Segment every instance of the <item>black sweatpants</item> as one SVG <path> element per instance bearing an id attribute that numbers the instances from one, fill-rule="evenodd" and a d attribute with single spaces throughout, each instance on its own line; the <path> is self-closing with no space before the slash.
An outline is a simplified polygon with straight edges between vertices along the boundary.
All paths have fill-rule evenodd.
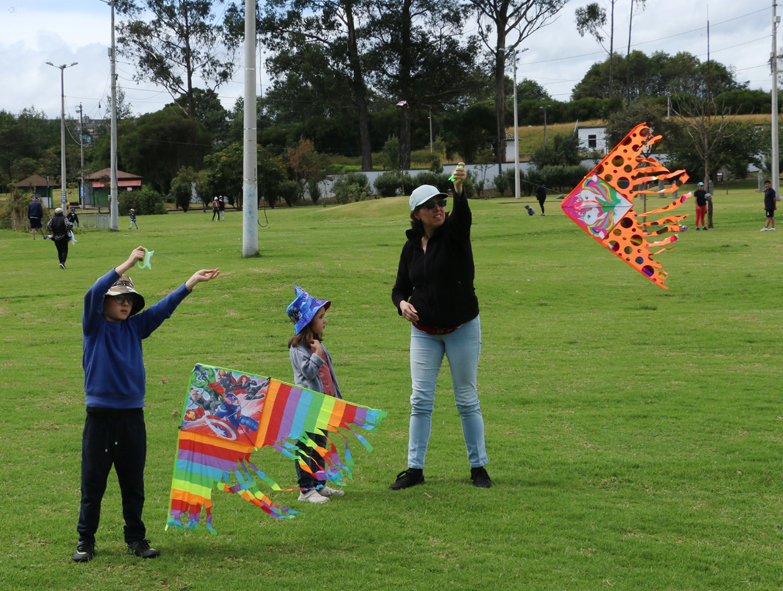
<path id="1" fill-rule="evenodd" d="M 67 238 L 62 240 L 53 240 L 57 249 L 59 262 L 64 265 L 66 261 L 68 253 L 68 247 L 69 241 Z"/>
<path id="2" fill-rule="evenodd" d="M 306 465 L 315 473 L 321 469 L 326 470 L 327 466 L 325 462 L 314 449 L 309 447 L 302 442 L 297 440 L 296 445 L 299 449 L 303 451 L 307 457 L 305 460 Z M 319 488 L 325 485 L 326 481 L 319 481 L 314 475 L 307 472 L 300 467 L 299 463 L 299 459 L 295 459 L 295 467 L 297 475 L 297 481 L 300 489 L 306 489 Z M 328 444 L 327 438 L 323 435 L 311 433 L 306 434 L 318 445 L 326 448 Z"/>
<path id="3" fill-rule="evenodd" d="M 81 489 L 82 494 L 79 520 L 77 528 L 80 540 L 94 543 L 100 519 L 101 502 L 106 489 L 108 477 L 113 464 L 116 471 L 121 491 L 125 542 L 129 544 L 145 538 L 146 530 L 142 518 L 144 499 L 144 471 L 146 456 L 146 430 L 142 409 L 115 410 L 111 409 L 88 409 L 83 435 L 82 446 Z"/>

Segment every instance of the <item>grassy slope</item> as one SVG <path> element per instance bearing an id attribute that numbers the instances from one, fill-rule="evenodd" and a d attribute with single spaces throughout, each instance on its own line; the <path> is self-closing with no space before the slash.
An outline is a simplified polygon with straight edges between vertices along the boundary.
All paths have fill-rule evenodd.
<path id="1" fill-rule="evenodd" d="M 581 232 L 551 202 L 548 216 L 531 218 L 518 203 L 474 201 L 474 248 L 483 332 L 480 387 L 494 487 L 487 491 L 469 487 L 467 463 L 446 364 L 440 380 L 424 486 L 393 494 L 385 489 L 405 466 L 409 392 L 407 330 L 389 301 L 407 216 L 405 199 L 388 199 L 332 208 L 275 209 L 260 234 L 261 258 L 240 258 L 241 215 L 230 211 L 224 224 L 212 223 L 200 212 L 139 219 L 142 231 L 81 233 L 64 272 L 57 268 L 54 245 L 16 233 L 0 231 L 0 386 L 0 450 L 4 471 L 0 584 L 3 589 L 212 589 L 217 588 L 474 589 L 480 586 L 534 589 L 712 589 L 781 587 L 781 375 L 779 290 L 783 233 L 758 233 L 763 221 L 760 195 L 749 191 L 716 196 L 716 230 L 685 233 L 675 249 L 658 257 L 670 274 L 668 291 L 657 288 Z M 358 467 L 345 497 L 291 520 L 273 520 L 238 497 L 214 493 L 216 536 L 163 531 L 179 415 L 190 368 L 200 361 L 292 379 L 284 342 L 292 330 L 284 311 L 298 282 L 316 296 L 334 300 L 326 334 L 345 398 L 389 411 L 368 453 L 355 445 Z M 82 296 L 93 281 L 140 243 L 157 252 L 151 269 L 132 274 L 150 304 L 188 277 L 197 266 L 220 266 L 224 275 L 214 284 L 201 285 L 146 343 L 148 455 L 146 476 L 148 536 L 164 556 L 146 563 L 123 555 L 119 491 L 112 475 L 104 503 L 97 559 L 87 566 L 71 564 L 79 497 L 80 434 L 83 421 L 80 322 Z M 295 485 L 293 466 L 265 448 L 253 460 L 286 487 Z M 278 502 L 296 505 L 294 493 L 276 493 Z"/>

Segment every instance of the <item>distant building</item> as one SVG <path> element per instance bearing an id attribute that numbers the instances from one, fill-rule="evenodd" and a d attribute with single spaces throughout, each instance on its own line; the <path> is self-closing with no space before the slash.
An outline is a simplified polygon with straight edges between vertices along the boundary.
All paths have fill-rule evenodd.
<path id="1" fill-rule="evenodd" d="M 85 205 L 100 206 L 108 206 L 110 194 L 110 186 L 111 168 L 106 168 L 84 177 L 87 184 L 85 198 Z M 126 191 L 141 190 L 143 177 L 118 170 L 117 175 L 119 192 Z"/>
<path id="2" fill-rule="evenodd" d="M 22 194 L 29 193 L 40 197 L 44 206 L 48 208 L 52 208 L 52 201 L 51 188 L 60 188 L 59 184 L 54 183 L 50 186 L 48 179 L 36 174 L 34 174 L 19 182 L 14 185 Z"/>

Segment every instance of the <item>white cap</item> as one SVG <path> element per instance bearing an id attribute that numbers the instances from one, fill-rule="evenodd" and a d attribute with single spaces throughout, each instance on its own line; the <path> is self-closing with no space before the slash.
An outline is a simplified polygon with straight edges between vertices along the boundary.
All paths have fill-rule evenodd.
<path id="1" fill-rule="evenodd" d="M 448 194 L 440 191 L 435 187 L 431 185 L 422 185 L 414 190 L 411 195 L 409 202 L 411 211 L 412 211 L 436 196 L 448 197 Z"/>
<path id="2" fill-rule="evenodd" d="M 61 207 L 57 207 L 54 211 L 55 214 L 61 214 L 63 213 L 63 209 Z"/>

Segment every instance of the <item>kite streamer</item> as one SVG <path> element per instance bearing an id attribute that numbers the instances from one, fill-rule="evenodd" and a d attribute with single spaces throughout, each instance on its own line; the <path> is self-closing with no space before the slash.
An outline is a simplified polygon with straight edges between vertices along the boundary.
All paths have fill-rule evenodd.
<path id="1" fill-rule="evenodd" d="M 676 216 L 669 215 L 656 221 L 643 221 L 638 219 L 671 211 L 683 203 L 691 193 L 684 195 L 665 207 L 644 213 L 634 213 L 632 200 L 636 195 L 673 193 L 689 178 L 684 170 L 670 171 L 654 159 L 642 157 L 642 151 L 660 140 L 662 136 L 653 136 L 647 124 L 643 123 L 635 127 L 582 181 L 563 201 L 561 206 L 565 214 L 591 236 L 654 283 L 665 289 L 669 288 L 663 284 L 668 275 L 659 263 L 653 260 L 652 256 L 671 248 L 666 246 L 678 241 L 676 233 L 660 241 L 652 242 L 645 239 L 685 229 L 680 223 L 688 215 Z M 669 179 L 671 187 L 661 190 L 644 190 L 644 184 Z M 664 247 L 651 253 L 648 247 Z"/>
<path id="2" fill-rule="evenodd" d="M 167 525 L 190 530 L 200 527 L 202 508 L 206 515 L 205 526 L 212 534 L 216 533 L 212 525 L 212 488 L 239 495 L 275 518 L 290 518 L 299 512 L 275 504 L 261 492 L 253 478 L 258 477 L 274 490 L 282 490 L 279 485 L 250 461 L 251 452 L 268 445 L 290 459 L 298 459 L 301 469 L 314 474 L 305 462 L 307 458 L 295 443 L 300 441 L 316 451 L 321 460 L 314 475 L 319 479 L 344 484 L 342 476 L 352 477 L 353 460 L 346 436 L 338 429 L 343 429 L 352 434 L 371 452 L 373 447 L 359 431 L 373 432 L 386 413 L 346 402 L 342 400 L 280 382 L 270 378 L 197 363 L 192 373 L 182 416 L 170 498 L 171 503 Z M 338 434 L 346 440 L 342 458 L 326 433 Z M 326 435 L 328 449 L 320 446 L 311 439 L 310 434 Z"/>

